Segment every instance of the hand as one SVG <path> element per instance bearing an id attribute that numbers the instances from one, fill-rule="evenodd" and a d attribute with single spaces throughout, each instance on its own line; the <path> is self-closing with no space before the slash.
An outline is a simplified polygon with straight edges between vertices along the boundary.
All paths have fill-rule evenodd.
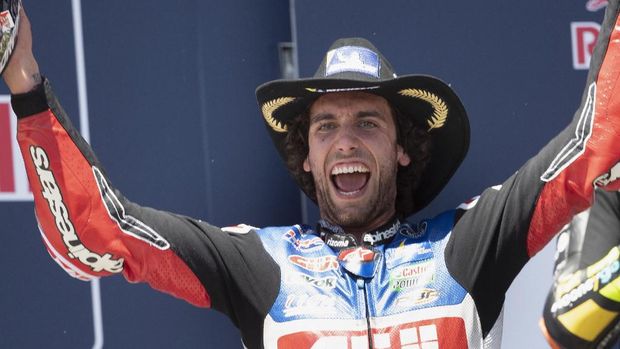
<path id="1" fill-rule="evenodd" d="M 30 23 L 23 8 L 20 11 L 20 20 L 16 45 L 2 76 L 12 94 L 17 94 L 31 91 L 34 87 L 41 83 L 42 78 L 40 74 L 38 65 L 34 57 L 32 50 L 32 36 Z"/>

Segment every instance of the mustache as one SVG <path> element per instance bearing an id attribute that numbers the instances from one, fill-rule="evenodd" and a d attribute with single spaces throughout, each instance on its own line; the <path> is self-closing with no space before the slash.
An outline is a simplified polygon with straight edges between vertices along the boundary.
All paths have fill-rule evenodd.
<path id="1" fill-rule="evenodd" d="M 371 155 L 358 148 L 346 154 L 339 152 L 335 152 L 327 156 L 327 163 L 332 163 L 343 160 L 353 159 L 371 162 Z"/>

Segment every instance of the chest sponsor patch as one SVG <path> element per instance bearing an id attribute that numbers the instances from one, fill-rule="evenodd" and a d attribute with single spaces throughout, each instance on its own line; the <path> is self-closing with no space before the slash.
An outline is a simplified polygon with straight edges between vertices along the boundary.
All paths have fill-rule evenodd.
<path id="1" fill-rule="evenodd" d="M 310 285 L 317 288 L 322 289 L 332 289 L 336 287 L 337 278 L 334 276 L 319 277 L 297 272 L 286 273 L 285 281 L 287 284 Z"/>
<path id="2" fill-rule="evenodd" d="M 439 297 L 439 293 L 437 290 L 430 288 L 419 288 L 421 289 L 416 289 L 404 294 L 396 299 L 396 305 L 400 307 L 408 307 L 417 306 L 433 302 Z"/>
<path id="3" fill-rule="evenodd" d="M 340 252 L 338 258 L 341 261 L 351 263 L 355 263 L 372 262 L 374 258 L 375 252 L 370 249 L 362 247 L 357 247 L 355 248 L 347 249 Z"/>
<path id="4" fill-rule="evenodd" d="M 435 263 L 432 261 L 425 261 L 427 262 L 422 262 L 405 265 L 397 268 L 390 273 L 389 283 L 392 290 L 397 291 L 423 287 L 429 284 L 434 280 L 435 274 Z"/>
<path id="5" fill-rule="evenodd" d="M 292 229 L 283 234 L 283 239 L 287 241 L 293 245 L 295 249 L 301 252 L 310 252 L 315 251 L 321 248 L 325 245 L 322 239 L 318 237 L 313 235 L 307 236 L 302 236 L 300 233 L 293 229 Z"/>
<path id="6" fill-rule="evenodd" d="M 388 260 L 388 267 L 391 268 L 405 262 L 420 261 L 430 259 L 432 259 L 433 255 L 432 246 L 430 242 L 426 240 L 420 241 L 418 242 L 410 240 L 403 240 L 397 247 L 389 249 L 385 252 Z"/>
<path id="7" fill-rule="evenodd" d="M 292 255 L 288 257 L 289 262 L 294 265 L 302 268 L 309 271 L 316 272 L 322 272 L 334 270 L 338 270 L 339 264 L 335 256 L 330 255 L 317 257 L 305 257 L 297 255 Z"/>
<path id="8" fill-rule="evenodd" d="M 341 234 L 331 234 L 325 239 L 325 243 L 330 247 L 338 251 L 349 247 L 356 246 L 356 242 L 354 237 L 349 235 Z"/>
<path id="9" fill-rule="evenodd" d="M 377 349 L 424 349 L 440 349 L 468 349 L 467 336 L 463 319 L 451 317 L 407 323 L 381 328 L 372 328 L 370 337 L 367 330 L 347 330 L 342 328 L 326 331 L 302 331 L 282 336 L 278 339 L 277 349 L 291 348 L 302 349 L 366 349 L 370 348 Z"/>
<path id="10" fill-rule="evenodd" d="M 381 256 L 381 253 L 365 247 L 357 247 L 355 248 L 351 248 L 340 251 L 338 258 L 340 264 L 345 270 L 357 276 L 364 278 L 372 278 L 376 271 L 377 263 Z"/>
<path id="11" fill-rule="evenodd" d="M 300 315 L 329 316 L 337 313 L 336 302 L 334 298 L 328 295 L 322 294 L 291 294 L 287 296 L 282 312 L 287 317 Z"/>

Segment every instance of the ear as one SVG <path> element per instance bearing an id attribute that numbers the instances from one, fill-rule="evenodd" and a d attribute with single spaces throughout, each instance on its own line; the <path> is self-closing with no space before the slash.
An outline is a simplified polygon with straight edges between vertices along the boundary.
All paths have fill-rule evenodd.
<path id="1" fill-rule="evenodd" d="M 306 158 L 303 162 L 303 167 L 304 171 L 309 172 L 311 172 L 311 170 L 309 162 L 307 156 Z"/>
<path id="2" fill-rule="evenodd" d="M 403 150 L 402 146 L 398 145 L 397 146 L 397 160 L 400 165 L 404 167 L 409 165 L 411 162 L 411 160 L 408 154 Z"/>

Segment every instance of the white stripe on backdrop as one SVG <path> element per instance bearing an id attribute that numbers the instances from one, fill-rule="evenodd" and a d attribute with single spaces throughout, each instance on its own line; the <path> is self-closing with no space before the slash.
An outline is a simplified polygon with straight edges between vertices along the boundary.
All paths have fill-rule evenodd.
<path id="1" fill-rule="evenodd" d="M 90 143 L 89 121 L 87 92 L 85 66 L 82 21 L 81 0 L 72 0 L 72 11 L 74 34 L 74 41 L 76 64 L 76 71 L 78 91 L 79 108 L 80 128 L 81 134 L 86 141 Z M 93 349 L 98 349 L 102 348 L 104 343 L 100 288 L 99 279 L 95 279 L 91 281 L 91 294 L 93 313 L 94 339 Z"/>

